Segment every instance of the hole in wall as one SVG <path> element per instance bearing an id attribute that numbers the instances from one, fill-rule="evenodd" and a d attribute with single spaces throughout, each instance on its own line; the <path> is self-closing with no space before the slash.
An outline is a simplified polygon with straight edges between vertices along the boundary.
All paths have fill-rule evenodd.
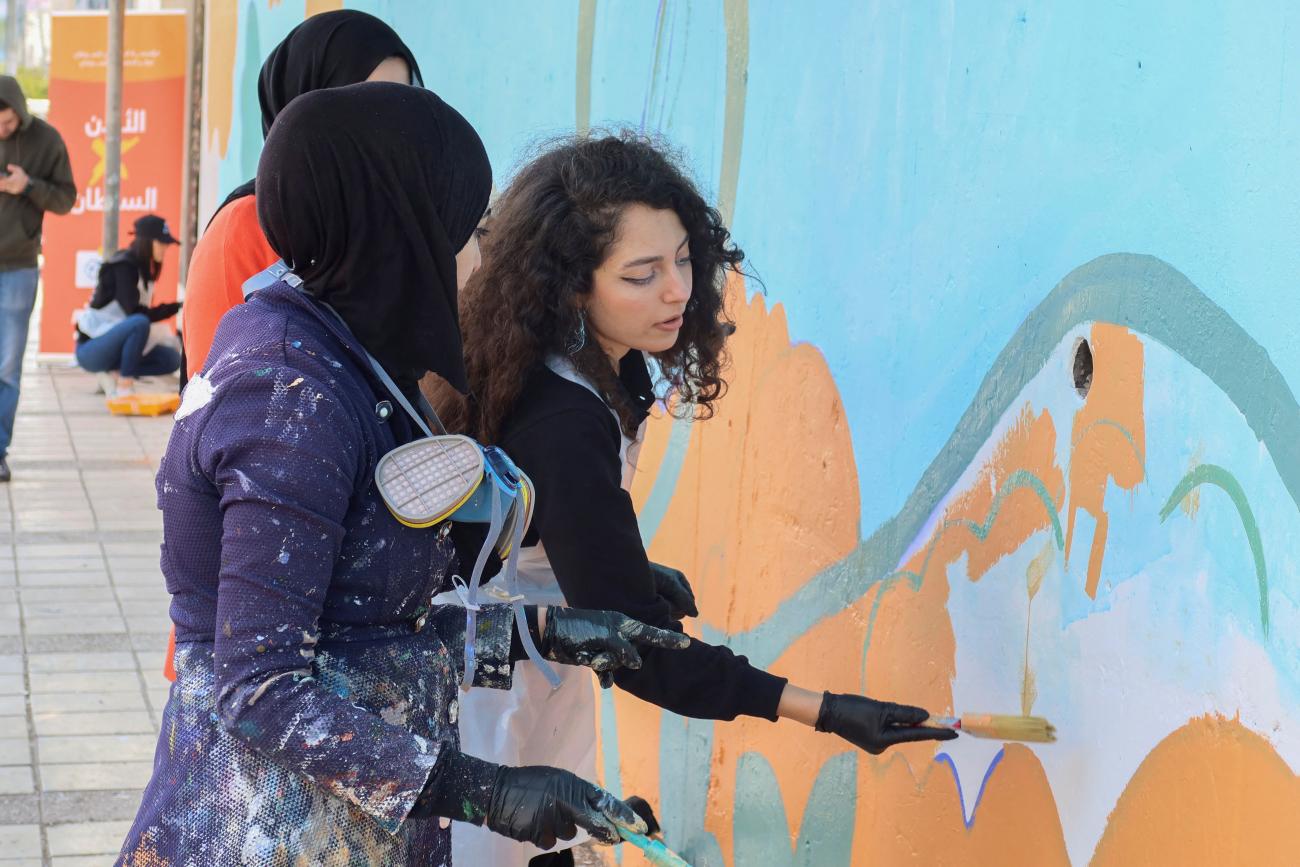
<path id="1" fill-rule="evenodd" d="M 1086 398 L 1091 387 L 1093 379 L 1093 357 L 1089 342 L 1085 339 L 1081 339 L 1076 345 L 1072 369 L 1074 388 L 1080 397 Z"/>

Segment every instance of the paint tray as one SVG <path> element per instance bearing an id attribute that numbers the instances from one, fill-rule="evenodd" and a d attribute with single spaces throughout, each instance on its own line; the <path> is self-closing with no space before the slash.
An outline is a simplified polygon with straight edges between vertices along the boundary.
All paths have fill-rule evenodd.
<path id="1" fill-rule="evenodd" d="M 106 404 L 110 412 L 115 415 L 138 416 L 156 416 L 175 413 L 180 406 L 180 395 L 175 393 L 157 393 L 153 394 L 133 394 L 107 398 Z"/>

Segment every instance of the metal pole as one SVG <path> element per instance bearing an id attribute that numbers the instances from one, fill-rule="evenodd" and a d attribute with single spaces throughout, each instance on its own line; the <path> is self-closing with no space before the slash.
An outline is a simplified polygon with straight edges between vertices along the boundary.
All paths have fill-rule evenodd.
<path id="1" fill-rule="evenodd" d="M 22 20 L 24 16 L 24 3 L 20 0 L 7 0 L 6 5 L 5 62 L 6 73 L 10 75 L 16 75 L 18 71 L 21 49 Z"/>
<path id="2" fill-rule="evenodd" d="M 185 154 L 183 175 L 179 278 L 182 300 L 190 260 L 198 235 L 199 181 L 202 150 L 202 97 L 204 62 L 205 16 L 205 0 L 188 0 L 189 38 L 186 93 L 184 115 L 186 119 L 185 136 Z"/>
<path id="3" fill-rule="evenodd" d="M 119 234 L 122 104 L 124 20 L 126 0 L 110 0 L 108 18 L 109 27 L 106 94 L 105 182 L 105 203 L 103 229 L 102 252 L 106 258 L 117 249 Z"/>

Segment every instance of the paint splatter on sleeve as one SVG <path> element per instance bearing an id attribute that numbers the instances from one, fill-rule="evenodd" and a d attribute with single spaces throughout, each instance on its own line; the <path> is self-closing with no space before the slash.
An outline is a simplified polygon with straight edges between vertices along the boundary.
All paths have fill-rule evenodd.
<path id="1" fill-rule="evenodd" d="M 482 605 L 477 617 L 475 645 L 475 670 L 473 687 L 508 690 L 512 685 L 512 667 L 510 656 L 514 626 L 513 609 L 505 604 Z M 429 613 L 429 621 L 447 647 L 458 649 L 463 647 L 466 624 L 465 608 L 457 605 L 437 605 Z M 458 661 L 457 674 L 463 676 L 463 655 L 457 652 L 452 655 Z"/>
<path id="2" fill-rule="evenodd" d="M 314 666 L 321 611 L 344 537 L 343 520 L 359 480 L 361 436 L 355 421 L 324 387 L 281 367 L 263 374 L 254 370 L 231 382 L 212 405 L 199 450 L 200 466 L 221 492 L 222 534 L 215 643 L 216 710 L 222 726 L 250 749 L 300 774 L 365 811 L 393 833 L 412 807 L 438 758 L 439 746 L 323 687 Z"/>

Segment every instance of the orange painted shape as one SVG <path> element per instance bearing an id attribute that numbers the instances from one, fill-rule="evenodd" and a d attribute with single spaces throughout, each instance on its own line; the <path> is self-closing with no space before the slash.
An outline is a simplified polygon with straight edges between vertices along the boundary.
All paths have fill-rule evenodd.
<path id="1" fill-rule="evenodd" d="M 212 139 L 208 146 L 216 148 L 221 160 L 227 156 L 233 118 L 233 95 L 241 2 L 206 3 L 207 22 L 205 30 L 206 46 L 205 55 L 208 72 L 206 76 L 204 116 L 206 124 L 206 132 Z"/>
<path id="2" fill-rule="evenodd" d="M 753 628 L 772 614 L 778 605 L 818 571 L 845 557 L 859 541 L 858 489 L 851 437 L 835 384 L 824 358 L 812 345 L 791 345 L 782 306 L 768 308 L 761 295 L 745 301 L 743 282 L 738 278 L 729 283 L 729 303 L 738 325 L 729 347 L 733 363 L 727 373 L 729 392 L 717 405 L 715 417 L 692 426 L 689 446 L 672 500 L 650 551 L 652 558 L 684 570 L 693 584 L 704 622 L 730 634 Z M 655 418 L 633 487 L 634 501 L 643 502 L 651 486 L 671 418 Z"/>
<path id="3" fill-rule="evenodd" d="M 1290 865 L 1300 860 L 1300 781 L 1267 740 L 1235 720 L 1216 715 L 1195 718 L 1161 742 L 1141 764 L 1115 806 L 1091 864 L 1095 867 L 1117 867 L 1140 864 L 1175 864 L 1184 867 L 1235 865 Z"/>
<path id="4" fill-rule="evenodd" d="M 1026 488 L 1017 488 L 1004 497 L 983 541 L 964 525 L 966 521 L 982 527 L 989 521 L 997 494 L 1017 472 L 1027 471 L 1041 481 L 1057 505 L 1064 498 L 1064 474 L 1055 461 L 1056 429 L 1051 414 L 1045 410 L 1035 416 L 1027 404 L 998 445 L 989 463 L 980 469 L 973 484 L 954 499 L 944 512 L 943 520 L 928 544 L 916 552 L 906 565 L 908 571 L 919 575 L 924 568 L 927 581 L 966 554 L 970 580 L 977 581 L 999 560 L 1017 550 L 1034 534 L 1051 526 L 1051 515 L 1038 495 Z"/>
<path id="5" fill-rule="evenodd" d="M 1130 491 L 1145 478 L 1144 365 L 1144 348 L 1139 338 L 1126 328 L 1098 322 L 1092 329 L 1089 338 L 1093 361 L 1093 379 L 1083 407 L 1075 416 L 1071 435 L 1070 490 L 1065 551 L 1067 564 L 1072 551 L 1073 538 L 1078 509 L 1084 509 L 1095 518 L 1096 526 L 1088 563 L 1085 591 L 1095 599 L 1101 577 L 1109 520 L 1104 507 L 1105 494 L 1110 482 Z"/>
<path id="6" fill-rule="evenodd" d="M 305 13 L 305 17 L 310 17 L 319 13 L 338 10 L 343 8 L 343 4 L 342 0 L 306 0 Z"/>

